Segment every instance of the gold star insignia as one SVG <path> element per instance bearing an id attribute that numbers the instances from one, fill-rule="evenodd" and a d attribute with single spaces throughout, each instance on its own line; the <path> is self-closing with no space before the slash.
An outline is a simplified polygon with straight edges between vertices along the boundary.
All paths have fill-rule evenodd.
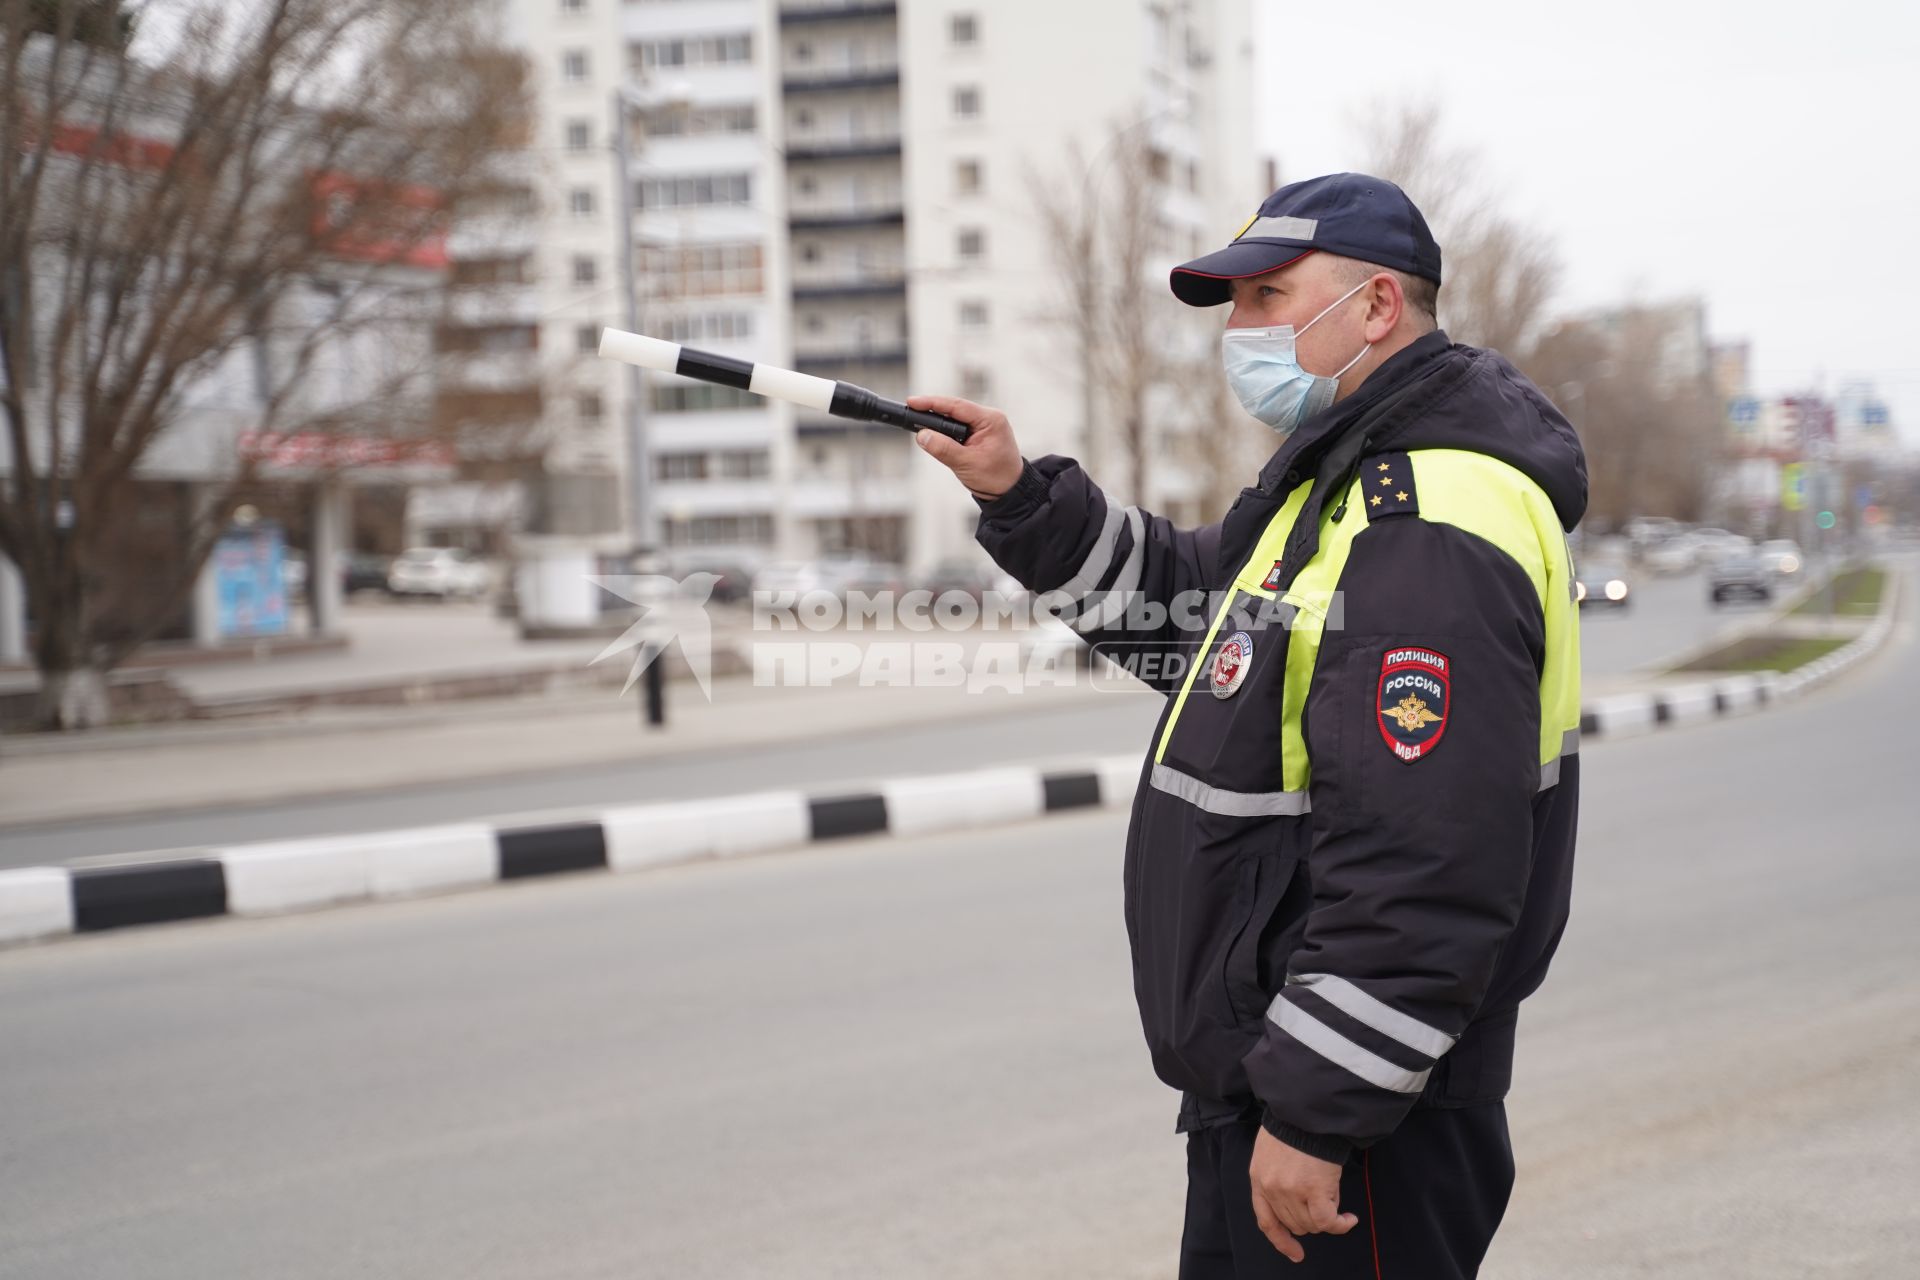
<path id="1" fill-rule="evenodd" d="M 1390 464 L 1383 462 L 1376 468 L 1382 472 L 1386 472 L 1390 470 Z"/>
<path id="2" fill-rule="evenodd" d="M 1395 495 L 1396 499 L 1401 502 L 1405 502 L 1409 500 L 1409 495 L 1404 492 L 1397 492 Z"/>
<path id="3" fill-rule="evenodd" d="M 1371 499 L 1371 505 L 1376 506 L 1376 507 L 1382 504 L 1383 498 L 1379 495 L 1374 495 Z"/>
<path id="4" fill-rule="evenodd" d="M 1379 481 L 1383 486 L 1387 486 L 1393 484 L 1392 477 L 1382 476 Z"/>

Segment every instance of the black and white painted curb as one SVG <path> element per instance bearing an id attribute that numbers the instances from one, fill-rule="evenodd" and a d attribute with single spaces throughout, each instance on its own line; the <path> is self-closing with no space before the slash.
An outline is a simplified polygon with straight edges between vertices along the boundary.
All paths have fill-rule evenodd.
<path id="1" fill-rule="evenodd" d="M 266 916 L 354 902 L 424 896 L 505 880 L 587 870 L 635 871 L 697 860 L 775 851 L 823 841 L 871 834 L 916 835 L 991 826 L 1070 809 L 1130 804 L 1141 763 L 1136 755 L 1106 758 L 1075 768 L 1006 767 L 883 782 L 870 791 L 812 795 L 796 790 L 617 808 L 563 822 L 478 822 L 207 849 L 118 865 L 0 870 L 0 946 L 74 933 L 221 915 Z"/>
<path id="2" fill-rule="evenodd" d="M 563 821 L 504 820 L 197 850 L 117 865 L 0 870 L 0 946 L 76 933 L 218 915 L 266 916 L 352 902 L 424 896 L 504 880 L 586 870 L 634 871 L 705 859 L 762 853 L 866 834 L 917 835 L 985 827 L 1065 810 L 1130 805 L 1140 769 L 1140 756 L 1125 754 L 1073 768 L 1008 767 L 888 781 L 869 791 L 812 795 L 796 790 L 617 808 Z M 1790 674 L 1760 673 L 1599 699 L 1582 710 L 1582 737 L 1610 738 L 1750 711 L 1793 698 L 1841 673 L 1878 648 L 1892 628 L 1892 595 L 1866 632 L 1839 650 Z"/>

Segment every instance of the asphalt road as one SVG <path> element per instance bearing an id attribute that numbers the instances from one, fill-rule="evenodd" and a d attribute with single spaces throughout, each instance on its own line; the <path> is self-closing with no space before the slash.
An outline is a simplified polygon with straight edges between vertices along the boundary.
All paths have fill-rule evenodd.
<path id="1" fill-rule="evenodd" d="M 97 856 L 408 827 L 512 814 L 606 806 L 788 787 L 852 784 L 879 777 L 1005 762 L 1124 752 L 1146 743 L 1160 705 L 1150 694 L 1105 698 L 1096 706 L 894 730 L 815 744 L 697 753 L 672 761 L 656 759 L 262 805 L 239 806 L 13 828 L 0 835 L 0 868 L 56 864 Z M 1672 579 L 1637 578 L 1632 607 L 1625 611 L 1589 610 L 1583 613 L 1583 661 L 1589 682 L 1606 682 L 1694 647 L 1753 611 L 1749 605 L 1711 611 L 1703 579 L 1697 574 Z"/>
<path id="2" fill-rule="evenodd" d="M 1698 571 L 1666 578 L 1638 571 L 1629 577 L 1632 588 L 1626 608 L 1587 606 L 1581 610 L 1582 672 L 1589 683 L 1613 682 L 1632 673 L 1655 670 L 1714 639 L 1718 635 L 1765 614 L 1774 606 L 1735 601 L 1716 608 L 1710 602 L 1707 575 Z"/>
<path id="3" fill-rule="evenodd" d="M 621 878 L 583 877 L 284 919 L 171 926 L 0 954 L 0 1115 L 0 1277 L 499 1277 L 1171 1277 L 1183 1168 L 1168 1093 L 1152 1082 L 1133 1020 L 1119 911 L 1119 815 L 1099 812 L 964 836 L 875 842 Z M 1904 1275 L 1920 1251 L 1920 1103 L 1909 1081 L 1920 1042 L 1920 965 L 1911 918 L 1920 902 L 1907 726 L 1920 720 L 1909 626 L 1880 655 L 1811 699 L 1759 715 L 1588 748 L 1576 912 L 1548 987 L 1526 1007 L 1512 1119 L 1521 1180 L 1486 1277 L 1770 1279 Z"/>

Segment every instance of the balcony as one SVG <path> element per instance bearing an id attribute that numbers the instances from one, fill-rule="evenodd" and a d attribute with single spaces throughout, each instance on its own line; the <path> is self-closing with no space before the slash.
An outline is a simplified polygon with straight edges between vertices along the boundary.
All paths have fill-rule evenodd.
<path id="1" fill-rule="evenodd" d="M 779 20 L 782 26 L 838 21 L 897 17 L 897 4 L 880 0 L 786 0 L 780 5 Z"/>
<path id="2" fill-rule="evenodd" d="M 904 225 L 904 210 L 900 205 L 844 209 L 804 209 L 794 211 L 788 220 L 792 231 L 812 231 L 877 228 Z"/>
<path id="3" fill-rule="evenodd" d="M 787 161 L 825 161 L 847 159 L 897 157 L 901 154 L 901 138 L 898 134 L 889 136 L 827 138 L 811 138 L 790 140 L 785 153 Z"/>
<path id="4" fill-rule="evenodd" d="M 821 301 L 841 299 L 894 296 L 906 292 L 906 278 L 904 274 L 886 275 L 874 275 L 832 278 L 796 279 L 793 286 L 794 301 Z"/>
<path id="5" fill-rule="evenodd" d="M 880 88 L 898 87 L 900 77 L 899 67 L 866 67 L 843 66 L 831 68 L 812 68 L 802 74 L 788 76 L 783 81 L 783 91 L 788 94 L 819 93 Z"/>

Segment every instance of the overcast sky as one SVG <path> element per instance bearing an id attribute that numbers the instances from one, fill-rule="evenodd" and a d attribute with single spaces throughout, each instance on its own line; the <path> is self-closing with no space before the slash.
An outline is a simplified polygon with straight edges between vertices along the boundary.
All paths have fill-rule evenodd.
<path id="1" fill-rule="evenodd" d="M 1382 95 L 1437 101 L 1448 142 L 1477 148 L 1512 211 L 1553 237 L 1566 269 L 1555 310 L 1578 310 L 1637 297 L 1703 296 L 1713 339 L 1750 339 L 1756 390 L 1776 393 L 1870 377 L 1889 400 L 1907 442 L 1920 447 L 1920 99 L 1920 4 L 1912 0 L 1716 3 L 1694 0 L 1569 5 L 1493 0 L 1450 6 L 1395 0 L 1313 6 L 1256 0 L 1258 141 L 1289 180 L 1363 165 L 1359 120 Z"/>

